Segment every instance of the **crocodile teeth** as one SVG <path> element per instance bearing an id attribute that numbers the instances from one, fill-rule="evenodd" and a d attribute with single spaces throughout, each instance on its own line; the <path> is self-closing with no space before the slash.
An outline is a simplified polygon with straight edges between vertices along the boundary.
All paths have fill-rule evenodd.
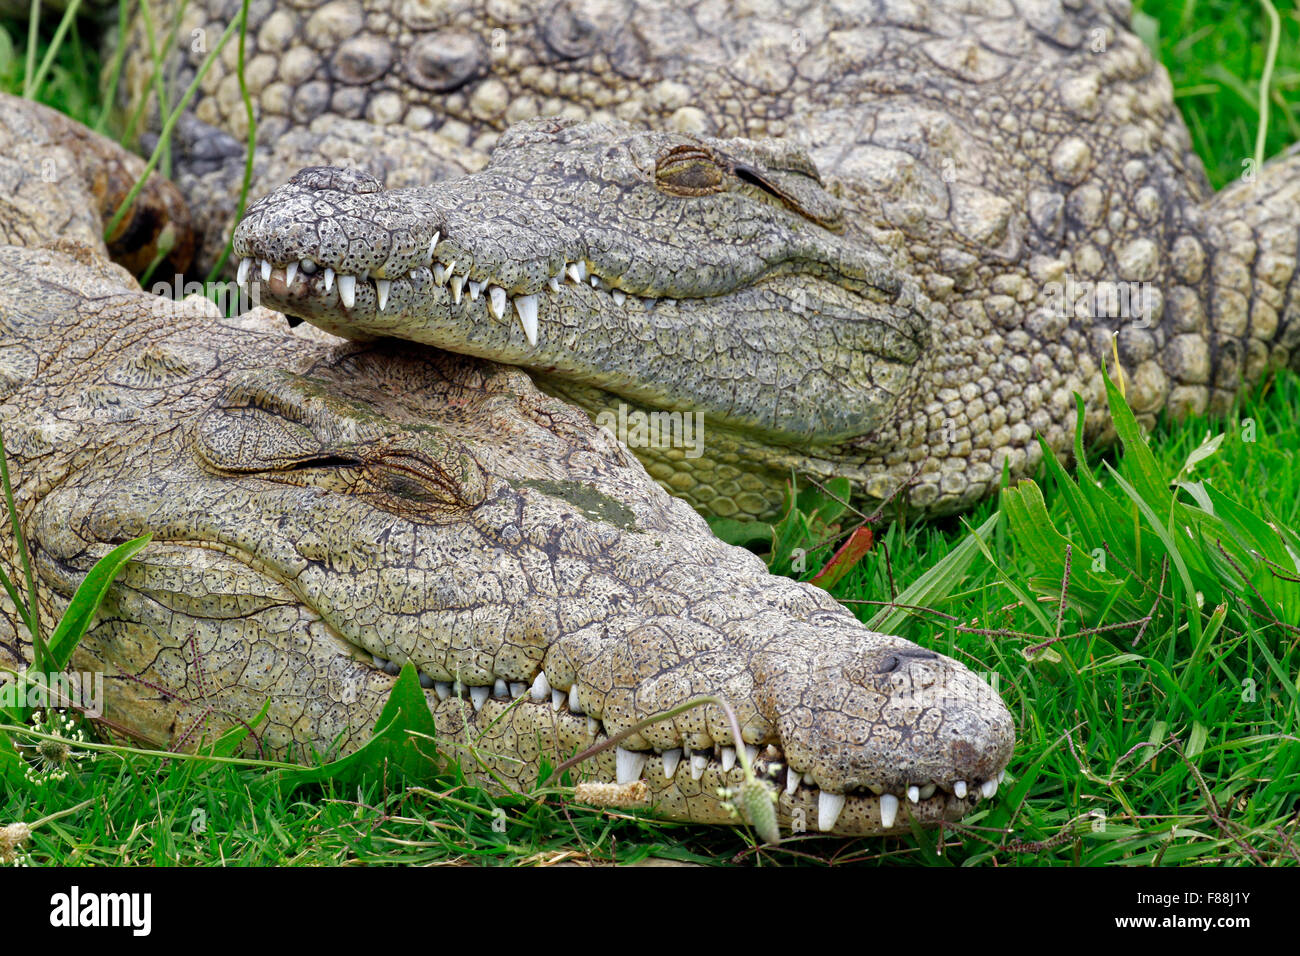
<path id="1" fill-rule="evenodd" d="M 593 274 L 590 278 L 590 283 L 592 287 L 597 289 L 601 288 L 602 281 L 600 277 Z"/>
<path id="2" fill-rule="evenodd" d="M 981 791 L 982 795 L 986 800 L 992 797 L 996 794 L 998 787 L 998 781 L 992 778 L 985 781 L 981 786 Z"/>
<path id="3" fill-rule="evenodd" d="M 376 279 L 376 287 L 378 302 L 378 311 L 383 312 L 386 306 L 391 286 L 391 281 L 386 279 Z"/>
<path id="4" fill-rule="evenodd" d="M 900 804 L 898 798 L 892 794 L 885 794 L 879 797 L 881 821 L 883 827 L 888 828 L 893 826 L 897 817 Z"/>
<path id="5" fill-rule="evenodd" d="M 1001 785 L 1005 778 L 1006 774 L 1006 770 L 1004 769 L 999 771 L 996 778 L 998 784 Z"/>
<path id="6" fill-rule="evenodd" d="M 560 281 L 559 277 L 553 277 L 548 280 L 548 285 L 552 292 L 557 293 L 561 291 Z"/>
<path id="7" fill-rule="evenodd" d="M 626 294 L 620 290 L 614 290 L 611 294 L 616 305 L 621 306 L 624 304 L 627 298 Z"/>
<path id="8" fill-rule="evenodd" d="M 297 261 L 292 261 L 285 268 L 285 281 L 286 285 L 291 285 L 296 278 L 299 266 Z"/>
<path id="9" fill-rule="evenodd" d="M 707 766 L 709 759 L 707 755 L 702 753 L 692 755 L 691 760 L 691 773 L 692 779 L 697 781 L 701 779 Z"/>
<path id="10" fill-rule="evenodd" d="M 920 788 L 920 797 L 927 800 L 931 798 L 937 790 L 937 784 L 931 783 Z"/>
<path id="11" fill-rule="evenodd" d="M 433 678 L 422 672 L 418 676 L 419 682 L 422 688 L 429 689 L 434 687 L 434 682 Z"/>
<path id="12" fill-rule="evenodd" d="M 509 696 L 513 699 L 518 699 L 528 692 L 528 684 L 521 682 L 511 682 L 509 685 Z"/>
<path id="13" fill-rule="evenodd" d="M 302 258 L 298 265 L 302 272 L 307 275 L 311 275 L 316 273 L 318 267 L 316 262 L 309 258 Z"/>
<path id="14" fill-rule="evenodd" d="M 481 711 L 491 692 L 491 688 L 485 686 L 473 686 L 469 688 L 469 693 L 475 712 Z"/>
<path id="15" fill-rule="evenodd" d="M 440 238 L 440 232 L 435 232 L 431 238 L 428 245 L 427 259 L 433 260 L 434 256 L 434 250 Z"/>
<path id="16" fill-rule="evenodd" d="M 348 275 L 340 275 L 338 278 L 338 287 L 340 300 L 345 308 L 352 308 L 355 303 L 356 277 Z"/>
<path id="17" fill-rule="evenodd" d="M 566 274 L 576 283 L 582 283 L 586 277 L 586 270 L 585 263 L 570 263 L 566 269 Z"/>
<path id="18" fill-rule="evenodd" d="M 736 760 L 736 753 L 734 747 L 724 746 L 721 751 L 721 764 L 723 772 L 727 773 L 734 767 Z"/>
<path id="19" fill-rule="evenodd" d="M 529 694 L 533 700 L 539 702 L 544 701 L 550 693 L 551 689 L 548 680 L 544 671 L 541 671 L 535 679 L 530 688 Z"/>
<path id="20" fill-rule="evenodd" d="M 792 769 L 788 769 L 785 784 L 785 791 L 787 795 L 793 795 L 798 787 L 800 780 L 800 774 L 796 772 Z"/>
<path id="21" fill-rule="evenodd" d="M 451 696 L 452 686 L 450 682 L 441 681 L 435 683 L 434 688 L 440 700 L 446 700 Z"/>
<path id="22" fill-rule="evenodd" d="M 571 712 L 576 715 L 581 715 L 584 713 L 579 706 L 578 693 L 577 687 L 575 682 L 571 687 L 568 693 L 568 705 Z"/>
<path id="23" fill-rule="evenodd" d="M 377 669 L 384 670 L 389 662 L 385 659 L 377 655 L 372 653 L 372 663 Z"/>
<path id="24" fill-rule="evenodd" d="M 500 697 L 505 697 L 509 696 L 509 690 L 507 684 L 504 680 L 498 678 L 495 680 L 492 691 L 493 696 Z"/>
<path id="25" fill-rule="evenodd" d="M 673 778 L 679 765 L 682 755 L 682 749 L 672 749 L 664 751 L 662 755 L 664 776 L 667 780 Z"/>
<path id="26" fill-rule="evenodd" d="M 335 277 L 335 273 L 332 267 L 327 267 L 324 274 L 324 288 L 326 292 L 330 291 L 334 282 Z"/>
<path id="27" fill-rule="evenodd" d="M 846 795 L 833 793 L 821 790 L 818 797 L 818 829 L 823 832 L 828 832 L 833 829 L 846 802 Z"/>
<path id="28" fill-rule="evenodd" d="M 805 772 L 803 775 L 803 779 L 804 783 L 810 786 L 815 786 L 815 779 L 811 773 Z"/>
<path id="29" fill-rule="evenodd" d="M 469 280 L 466 285 L 471 301 L 476 301 L 486 283 Z"/>
<path id="30" fill-rule="evenodd" d="M 644 753 L 626 750 L 620 747 L 616 747 L 616 783 L 621 784 L 626 784 L 634 782 L 640 778 L 649 756 Z"/>
<path id="31" fill-rule="evenodd" d="M 598 733 L 600 729 L 600 722 L 594 717 L 587 715 L 587 731 L 590 736 L 595 737 Z"/>
<path id="32" fill-rule="evenodd" d="M 447 275 L 445 266 L 439 262 L 433 264 L 433 275 L 435 283 L 443 287 L 447 281 Z"/>
<path id="33" fill-rule="evenodd" d="M 261 265 L 261 275 L 264 282 L 269 282 L 272 271 L 272 266 L 269 260 L 262 260 Z"/>
<path id="34" fill-rule="evenodd" d="M 523 331 L 530 346 L 536 346 L 538 338 L 538 306 L 537 295 L 531 295 L 519 296 L 514 299 L 514 305 Z"/>
<path id="35" fill-rule="evenodd" d="M 954 783 L 953 790 L 954 794 L 960 799 L 964 799 L 967 794 L 967 786 L 966 782 L 962 780 L 959 780 Z"/>
<path id="36" fill-rule="evenodd" d="M 506 307 L 506 294 L 504 289 L 499 286 L 490 286 L 488 289 L 488 309 L 494 318 L 499 319 L 504 318 Z"/>
<path id="37" fill-rule="evenodd" d="M 920 799 L 920 790 L 919 786 L 914 785 L 907 788 L 907 796 L 910 802 L 914 803 L 919 803 Z"/>
<path id="38" fill-rule="evenodd" d="M 449 281 L 454 303 L 459 305 L 462 295 L 462 287 L 466 279 L 466 276 L 451 275 Z"/>
<path id="39" fill-rule="evenodd" d="M 756 745 L 746 744 L 745 747 L 745 751 L 748 762 L 752 768 L 755 763 L 758 755 L 758 749 Z"/>
<path id="40" fill-rule="evenodd" d="M 246 285 L 247 280 L 253 261 L 251 258 L 242 258 L 237 271 L 237 284 L 242 287 Z"/>
<path id="41" fill-rule="evenodd" d="M 553 710 L 558 712 L 564 704 L 566 699 L 565 693 L 557 689 L 550 689 L 551 701 Z"/>

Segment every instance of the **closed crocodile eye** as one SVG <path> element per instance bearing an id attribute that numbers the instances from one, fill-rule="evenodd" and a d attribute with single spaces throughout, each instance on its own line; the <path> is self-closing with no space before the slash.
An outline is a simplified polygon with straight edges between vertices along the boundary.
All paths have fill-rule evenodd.
<path id="1" fill-rule="evenodd" d="M 692 145 L 684 145 L 675 147 L 660 157 L 656 165 L 656 179 L 659 186 L 667 192 L 684 196 L 699 196 L 721 191 L 727 186 L 724 170 L 710 152 L 700 147 Z"/>

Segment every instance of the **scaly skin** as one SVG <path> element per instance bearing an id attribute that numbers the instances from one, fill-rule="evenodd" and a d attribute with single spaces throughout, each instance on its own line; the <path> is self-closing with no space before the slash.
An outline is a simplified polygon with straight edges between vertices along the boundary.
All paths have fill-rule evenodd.
<path id="1" fill-rule="evenodd" d="M 389 193 L 358 175 L 309 174 L 257 203 L 236 232 L 236 253 L 272 270 L 262 289 L 275 306 L 346 335 L 396 335 L 533 369 L 547 389 L 598 413 L 625 402 L 633 408 L 704 413 L 705 455 L 693 460 L 679 448 L 637 448 L 653 475 L 708 514 L 771 517 L 791 469 L 819 479 L 846 475 L 869 505 L 897 494 L 916 512 L 958 511 L 994 490 L 1006 464 L 1013 478 L 1035 472 L 1043 450 L 1070 455 L 1075 392 L 1090 403 L 1089 440 L 1108 440 L 1100 370 L 1115 348 L 1138 417 L 1228 410 L 1241 382 L 1295 363 L 1300 336 L 1295 269 L 1300 203 L 1300 156 L 1288 156 L 1213 197 L 1175 109 L 1167 76 L 1126 25 L 1126 3 L 1036 1 L 987 3 L 897 2 L 666 6 L 629 2 L 514 6 L 511 17 L 459 8 L 428 30 L 458 30 L 486 42 L 501 29 L 505 52 L 430 101 L 408 60 L 424 36 L 385 18 L 376 6 L 370 34 L 348 46 L 408 66 L 368 80 L 361 53 L 335 70 L 330 105 L 353 98 L 377 118 L 417 116 L 467 148 L 493 150 L 489 166 L 472 176 Z M 1063 303 L 1064 283 L 1135 283 L 1147 315 Z M 455 261 L 455 275 L 502 289 L 510 311 L 497 320 L 486 297 L 457 301 L 452 281 L 435 281 Z M 626 298 L 548 281 L 570 263 L 586 267 Z M 296 52 L 312 45 L 335 2 L 284 34 Z M 593 33 L 556 31 L 555 15 L 602 8 Z M 324 267 L 359 278 L 353 306 L 342 305 L 339 282 L 325 290 Z M 499 128 L 532 112 L 560 114 L 500 136 Z M 377 311 L 379 269 L 387 268 L 387 308 Z M 315 275 L 283 271 L 304 258 L 319 266 Z"/>
<path id="2" fill-rule="evenodd" d="M 418 667 L 443 750 L 459 758 L 471 778 L 527 789 L 540 766 L 704 693 L 723 696 L 737 709 L 743 739 L 781 790 L 779 818 L 845 834 L 887 832 L 958 816 L 995 789 L 1015 743 L 1009 714 L 996 692 L 963 665 L 897 638 L 870 632 L 820 589 L 770 576 L 756 556 L 716 541 L 700 516 L 656 486 L 636 460 L 575 409 L 539 392 L 519 369 L 402 343 L 357 344 L 289 329 L 282 316 L 261 309 L 227 320 L 208 303 L 151 297 L 108 258 L 93 227 L 45 246 L 92 199 L 71 148 L 42 140 L 48 111 L 0 97 L 0 169 L 17 187 L 8 208 L 26 216 L 20 243 L 0 246 L 0 409 L 17 501 L 41 584 L 41 615 L 48 634 L 87 569 L 114 544 L 149 531 L 154 541 L 126 568 L 74 658 L 74 668 L 105 674 L 105 722 L 150 745 L 185 749 L 269 710 L 247 751 L 297 759 L 356 748 L 373 725 L 402 662 Z M 740 781 L 731 729 L 711 706 L 658 724 L 623 743 L 628 776 L 643 773 L 658 813 L 696 822 L 731 822 L 716 789 Z M 0 615 L 0 661 L 11 668 L 32 657 L 12 606 Z M 23 169 L 35 138 L 67 173 L 55 189 Z M 593 779 L 614 780 L 617 756 L 608 751 L 579 768 Z M 171 189 L 155 181 L 143 203 L 165 209 Z M 8 540 L 0 560 L 12 576 L 18 563 Z"/>

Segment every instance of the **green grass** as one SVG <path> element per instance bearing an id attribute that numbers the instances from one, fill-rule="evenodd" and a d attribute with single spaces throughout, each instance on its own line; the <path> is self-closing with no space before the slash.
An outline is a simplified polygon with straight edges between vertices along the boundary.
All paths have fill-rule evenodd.
<path id="1" fill-rule="evenodd" d="M 1295 633 L 1242 611 L 1216 625 L 1211 606 L 1198 613 L 1184 604 L 1157 615 L 1134 646 L 1137 627 L 1077 635 L 1077 631 L 1124 623 L 1124 616 L 1069 603 L 1061 615 L 1022 539 L 1003 521 L 987 543 L 993 561 L 981 557 L 955 590 L 929 603 L 935 612 L 905 619 L 898 631 L 991 675 L 1014 714 L 1020 740 L 1007 779 L 995 800 L 956 826 L 904 838 L 845 840 L 794 836 L 777 849 L 756 849 L 748 831 L 678 825 L 578 806 L 561 799 L 496 798 L 452 778 L 426 790 L 383 780 L 311 784 L 290 790 L 262 765 L 168 758 L 111 746 L 85 753 L 62 779 L 7 795 L 6 818 L 32 821 L 66 813 L 35 828 L 26 850 L 32 862 L 237 864 L 550 863 L 568 860 L 633 861 L 651 855 L 710 863 L 1127 864 L 1264 864 L 1300 862 L 1300 705 L 1296 702 L 1300 655 Z M 1270 40 L 1264 7 L 1221 0 L 1139 2 L 1137 27 L 1172 72 L 1177 99 L 1216 187 L 1240 175 L 1260 136 L 1259 88 Z M 1254 390 L 1227 423 L 1199 419 L 1158 425 L 1148 444 L 1159 470 L 1174 475 L 1209 433 L 1227 437 L 1195 474 L 1257 514 L 1294 529 L 1300 521 L 1300 379 L 1286 373 Z M 863 621 L 948 554 L 999 507 L 989 501 L 964 518 L 928 523 L 897 522 L 880 531 L 875 548 L 833 590 Z M 1280 25 L 1263 152 L 1272 156 L 1300 138 L 1300 21 L 1295 3 L 1279 3 Z M 59 48 L 38 97 L 92 123 L 103 114 L 92 38 Z M 0 87 L 21 89 L 26 38 L 23 26 L 0 26 Z M 1077 534 L 1058 478 L 1042 477 L 1049 520 L 1069 534 Z M 1120 484 L 1093 458 L 1106 492 L 1121 500 Z M 1071 633 L 1035 654 L 1029 648 Z M 1132 461 L 1123 460 L 1119 474 L 1132 477 Z"/>

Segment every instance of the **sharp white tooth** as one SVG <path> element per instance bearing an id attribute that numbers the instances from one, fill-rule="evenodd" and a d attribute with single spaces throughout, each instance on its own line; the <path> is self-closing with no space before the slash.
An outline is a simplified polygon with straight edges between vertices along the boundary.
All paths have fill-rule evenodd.
<path id="1" fill-rule="evenodd" d="M 996 779 L 990 779 L 983 782 L 981 789 L 982 796 L 986 799 L 993 797 L 997 793 L 998 785 Z"/>
<path id="2" fill-rule="evenodd" d="M 506 682 L 502 679 L 497 678 L 495 681 L 492 690 L 493 696 L 500 697 L 505 697 L 509 696 L 509 689 Z"/>
<path id="3" fill-rule="evenodd" d="M 440 232 L 435 232 L 431 238 L 428 245 L 427 258 L 431 260 L 434 258 L 434 250 L 440 238 Z"/>
<path id="4" fill-rule="evenodd" d="M 561 291 L 560 281 L 558 277 L 553 277 L 548 280 L 548 285 L 552 292 L 557 293 Z"/>
<path id="5" fill-rule="evenodd" d="M 880 812 L 882 825 L 886 828 L 890 828 L 894 825 L 898 812 L 900 803 L 897 797 L 892 794 L 883 794 L 879 799 Z"/>
<path id="6" fill-rule="evenodd" d="M 470 698 L 475 711 L 477 712 L 481 711 L 491 692 L 491 688 L 484 686 L 473 686 L 469 688 Z"/>
<path id="7" fill-rule="evenodd" d="M 724 773 L 729 772 L 734 766 L 736 762 L 736 753 L 734 748 L 729 746 L 724 746 L 721 751 L 721 765 Z"/>
<path id="8" fill-rule="evenodd" d="M 595 717 L 588 715 L 587 718 L 587 726 L 588 734 L 594 737 L 599 733 L 600 727 L 600 723 Z"/>
<path id="9" fill-rule="evenodd" d="M 920 797 L 927 800 L 931 798 L 937 790 L 936 784 L 931 783 L 920 788 Z"/>
<path id="10" fill-rule="evenodd" d="M 746 756 L 751 767 L 753 767 L 757 758 L 758 753 L 758 749 L 756 745 L 746 744 L 745 747 Z"/>
<path id="11" fill-rule="evenodd" d="M 692 779 L 697 781 L 701 779 L 708 765 L 709 758 L 706 754 L 700 753 L 692 755 L 691 760 L 691 773 Z"/>
<path id="12" fill-rule="evenodd" d="M 626 750 L 620 747 L 616 747 L 616 782 L 620 784 L 626 784 L 634 782 L 640 778 L 648 759 L 648 754 Z"/>
<path id="13" fill-rule="evenodd" d="M 386 306 L 391 286 L 391 281 L 386 279 L 379 279 L 375 281 L 378 301 L 378 311 L 383 312 Z"/>
<path id="14" fill-rule="evenodd" d="M 536 346 L 538 337 L 538 304 L 537 295 L 531 295 L 517 296 L 514 300 L 514 305 L 519 318 L 522 329 L 530 346 Z"/>
<path id="15" fill-rule="evenodd" d="M 372 654 L 372 662 L 376 668 L 383 670 L 387 667 L 389 661 L 377 655 Z"/>
<path id="16" fill-rule="evenodd" d="M 422 688 L 430 689 L 434 687 L 434 680 L 428 675 L 422 672 L 420 672 L 418 676 L 419 682 Z"/>
<path id="17" fill-rule="evenodd" d="M 286 286 L 291 285 L 296 278 L 299 266 L 298 261 L 292 261 L 285 267 L 285 280 Z"/>
<path id="18" fill-rule="evenodd" d="M 823 790 L 818 793 L 818 829 L 823 832 L 828 832 L 832 830 L 846 802 L 846 795 L 833 793 Z"/>
<path id="19" fill-rule="evenodd" d="M 571 712 L 576 715 L 581 715 L 585 712 L 580 708 L 578 697 L 578 690 L 575 682 L 571 687 L 568 693 L 568 705 Z"/>
<path id="20" fill-rule="evenodd" d="M 246 285 L 248 276 L 253 262 L 253 258 L 242 258 L 239 264 L 237 272 L 237 284 L 242 287 Z"/>
<path id="21" fill-rule="evenodd" d="M 324 289 L 327 293 L 331 289 L 335 278 L 335 273 L 332 267 L 327 267 L 324 274 Z"/>
<path id="22" fill-rule="evenodd" d="M 338 279 L 339 298 L 344 307 L 351 309 L 355 303 L 356 276 L 348 275 L 340 275 Z"/>
<path id="23" fill-rule="evenodd" d="M 437 261 L 432 268 L 435 283 L 443 287 L 447 281 L 447 275 L 445 266 L 441 263 Z"/>
<path id="24" fill-rule="evenodd" d="M 967 794 L 967 786 L 966 782 L 962 780 L 959 780 L 954 783 L 953 790 L 954 794 L 959 798 L 964 799 Z"/>
<path id="25" fill-rule="evenodd" d="M 269 260 L 261 260 L 261 274 L 263 281 L 269 281 L 272 270 L 272 266 Z"/>
<path id="26" fill-rule="evenodd" d="M 920 799 L 920 790 L 919 786 L 914 785 L 907 788 L 907 796 L 910 802 L 914 803 L 919 803 Z"/>
<path id="27" fill-rule="evenodd" d="M 1006 775 L 1006 770 L 1004 769 L 999 771 L 996 778 L 999 787 L 1004 780 Z"/>
<path id="28" fill-rule="evenodd" d="M 453 302 L 458 305 L 461 301 L 462 293 L 462 288 L 467 276 L 462 275 L 450 275 L 449 282 L 453 297 Z"/>
<path id="29" fill-rule="evenodd" d="M 452 683 L 452 695 L 458 697 L 463 697 L 465 694 L 465 685 L 458 679 Z"/>
<path id="30" fill-rule="evenodd" d="M 624 304 L 627 298 L 626 294 L 620 290 L 614 290 L 611 294 L 616 305 L 621 306 Z"/>
<path id="31" fill-rule="evenodd" d="M 389 661 L 384 669 L 387 674 L 391 676 L 398 676 L 402 669 L 400 664 L 395 661 Z"/>
<path id="32" fill-rule="evenodd" d="M 803 782 L 810 786 L 815 786 L 815 781 L 814 776 L 808 772 L 803 773 Z"/>
<path id="33" fill-rule="evenodd" d="M 670 779 L 674 776 L 678 767 L 683 754 L 681 749 L 672 749 L 664 751 L 662 756 L 663 764 L 663 769 L 665 778 Z"/>
<path id="34" fill-rule="evenodd" d="M 557 712 L 564 706 L 566 700 L 566 696 L 564 692 L 560 690 L 552 688 L 550 692 L 551 698 L 552 709 Z"/>
<path id="35" fill-rule="evenodd" d="M 592 287 L 597 289 L 601 288 L 601 280 L 599 276 L 592 275 L 590 278 L 590 283 Z"/>
<path id="36" fill-rule="evenodd" d="M 466 286 L 471 301 L 476 301 L 484 287 L 485 283 L 468 280 Z"/>
<path id="37" fill-rule="evenodd" d="M 539 702 L 544 701 L 550 693 L 551 689 L 545 672 L 541 670 L 530 687 L 530 695 L 533 700 Z"/>
<path id="38" fill-rule="evenodd" d="M 434 688 L 440 700 L 446 700 L 451 696 L 452 686 L 450 682 L 435 682 Z"/>
<path id="39" fill-rule="evenodd" d="M 585 267 L 578 263 L 569 263 L 565 271 L 569 278 L 576 283 L 582 283 L 585 278 Z"/>
<path id="40" fill-rule="evenodd" d="M 304 274 L 309 275 L 315 274 L 317 270 L 317 264 L 313 259 L 307 258 L 302 258 L 299 263 L 299 267 Z"/>
<path id="41" fill-rule="evenodd" d="M 413 282 L 419 278 L 419 270 L 413 268 L 408 275 L 409 280 Z"/>
<path id="42" fill-rule="evenodd" d="M 507 304 L 507 297 L 504 289 L 499 286 L 490 286 L 488 289 L 488 302 L 489 310 L 493 317 L 499 319 L 504 317 Z"/>
<path id="43" fill-rule="evenodd" d="M 528 685 L 523 682 L 511 682 L 509 685 L 509 694 L 512 699 L 518 699 L 528 692 Z"/>
<path id="44" fill-rule="evenodd" d="M 797 789 L 801 778 L 799 774 L 792 769 L 788 769 L 785 784 L 785 791 L 787 795 L 793 795 Z"/>

